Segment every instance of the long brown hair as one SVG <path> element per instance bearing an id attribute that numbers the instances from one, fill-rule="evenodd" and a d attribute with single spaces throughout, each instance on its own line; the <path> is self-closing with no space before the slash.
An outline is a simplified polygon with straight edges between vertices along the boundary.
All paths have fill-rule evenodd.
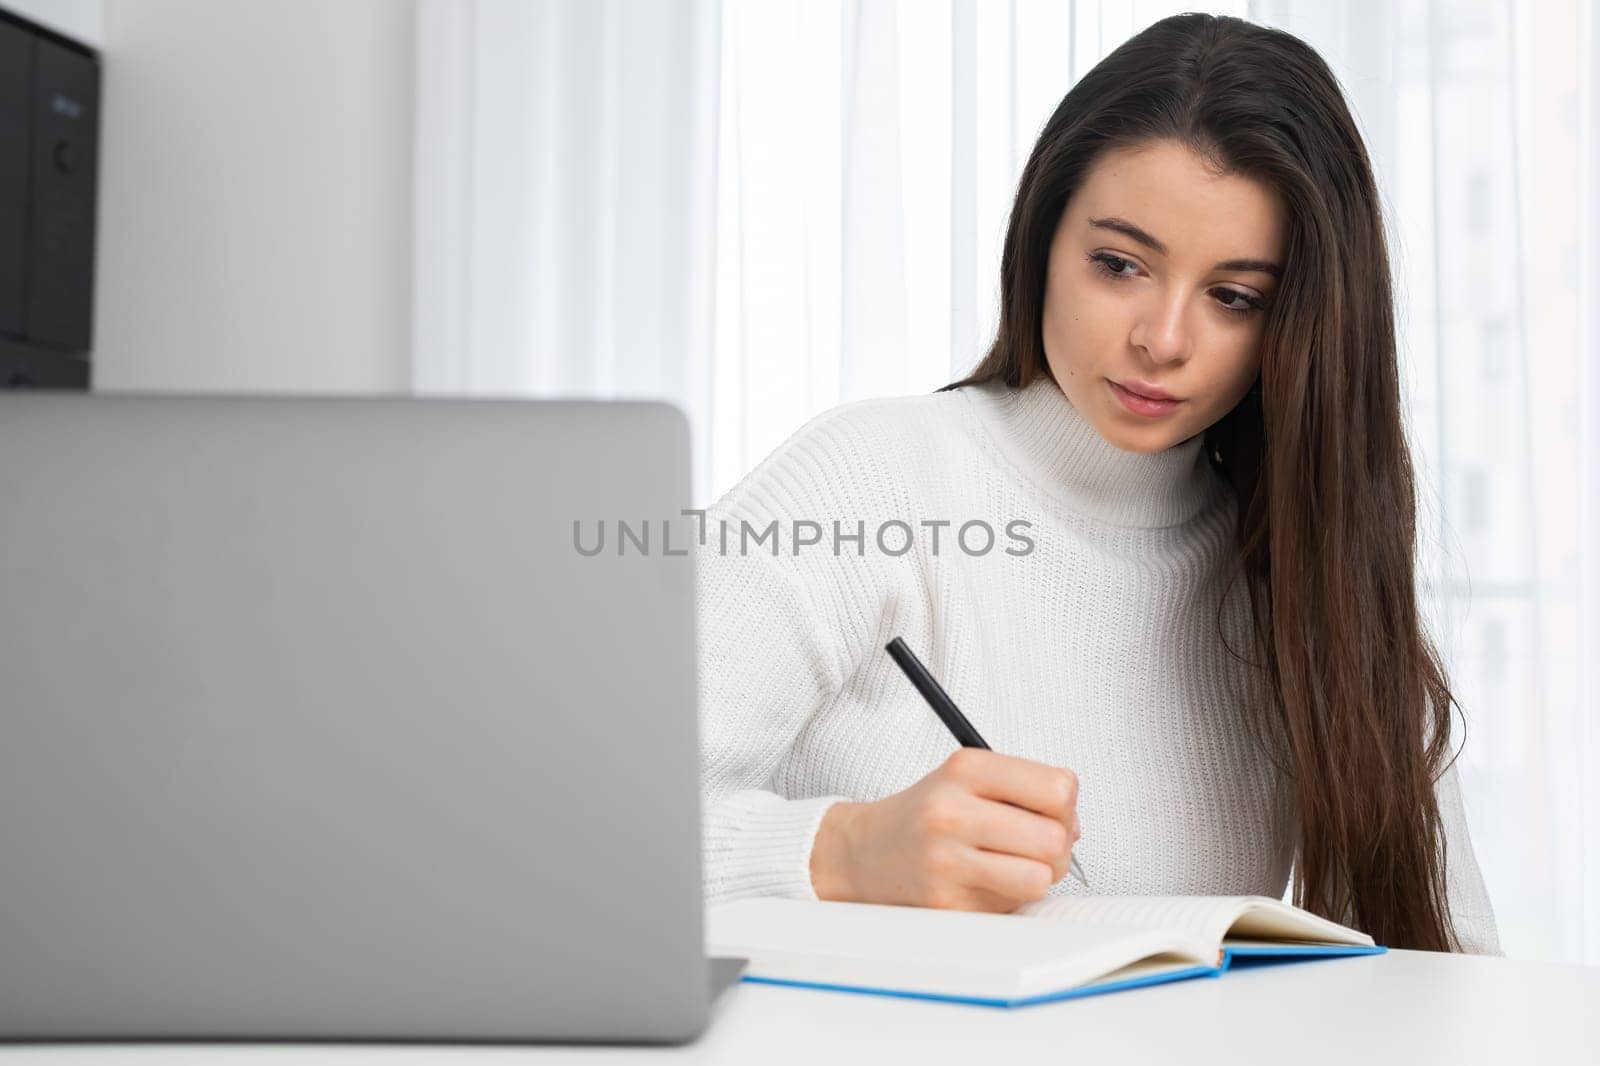
<path id="1" fill-rule="evenodd" d="M 1237 567 L 1248 585 L 1258 662 L 1288 756 L 1287 775 L 1300 808 L 1295 904 L 1354 925 L 1391 947 L 1459 951 L 1446 900 L 1444 843 L 1433 786 L 1445 769 L 1452 698 L 1443 666 L 1419 619 L 1414 582 L 1415 508 L 1413 468 L 1402 426 L 1389 262 L 1369 159 L 1333 74 L 1314 50 L 1293 35 L 1229 17 L 1185 13 L 1155 23 L 1117 48 L 1070 89 L 1045 126 L 1022 173 L 1002 252 L 1000 329 L 975 371 L 944 390 L 996 380 L 1017 388 L 1048 372 L 1040 328 L 1049 248 L 1069 197 L 1101 152 L 1167 139 L 1186 145 L 1221 170 L 1260 181 L 1282 196 L 1290 219 L 1285 272 L 1263 326 L 1261 374 L 1244 399 L 1205 433 L 1205 453 L 1237 492 Z"/>

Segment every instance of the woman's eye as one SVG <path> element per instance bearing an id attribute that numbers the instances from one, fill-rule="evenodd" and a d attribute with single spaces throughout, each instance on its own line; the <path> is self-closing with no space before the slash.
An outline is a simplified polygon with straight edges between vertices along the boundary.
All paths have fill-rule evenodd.
<path id="1" fill-rule="evenodd" d="M 1265 303 L 1244 293 L 1224 288 L 1212 290 L 1219 296 L 1218 302 L 1224 311 L 1239 314 L 1251 314 L 1265 309 Z"/>
<path id="2" fill-rule="evenodd" d="M 1092 253 L 1088 257 L 1096 266 L 1099 271 L 1112 278 L 1123 279 L 1134 275 L 1122 273 L 1123 268 L 1135 265 L 1131 261 L 1106 253 Z"/>

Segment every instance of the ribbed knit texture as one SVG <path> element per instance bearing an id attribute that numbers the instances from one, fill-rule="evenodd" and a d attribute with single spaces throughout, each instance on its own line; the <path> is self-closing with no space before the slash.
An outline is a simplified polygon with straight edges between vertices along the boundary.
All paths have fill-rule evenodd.
<path id="1" fill-rule="evenodd" d="M 810 419 L 708 510 L 697 565 L 706 895 L 709 903 L 762 894 L 814 899 L 809 856 L 824 811 L 838 800 L 874 801 L 907 788 L 940 764 L 958 745 L 883 649 L 890 638 L 902 636 L 995 750 L 1074 770 L 1080 779 L 1078 856 L 1092 887 L 1064 877 L 1051 894 L 1258 894 L 1282 898 L 1290 876 L 1296 831 L 1295 805 L 1268 749 L 1285 765 L 1281 736 L 1261 713 L 1263 684 L 1222 642 L 1250 658 L 1249 605 L 1242 578 L 1225 587 L 1234 569 L 1234 493 L 1205 460 L 1200 435 L 1154 455 L 1124 451 L 1105 441 L 1047 377 L 1021 390 L 993 384 L 933 394 L 847 403 Z M 1466 828 L 1459 785 L 1453 766 L 1438 789 L 1447 836 L 1450 907 L 1467 951 L 1500 953 L 1495 922 Z M 975 519 L 988 523 L 995 539 L 970 526 L 962 550 L 957 531 Z"/>

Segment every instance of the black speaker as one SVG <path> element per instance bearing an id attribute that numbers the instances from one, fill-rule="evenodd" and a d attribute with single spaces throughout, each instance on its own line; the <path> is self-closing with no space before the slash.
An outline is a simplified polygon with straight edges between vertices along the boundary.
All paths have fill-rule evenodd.
<path id="1" fill-rule="evenodd" d="M 100 61 L 96 51 L 0 9 L 0 387 L 87 388 L 90 382 L 100 83 Z"/>

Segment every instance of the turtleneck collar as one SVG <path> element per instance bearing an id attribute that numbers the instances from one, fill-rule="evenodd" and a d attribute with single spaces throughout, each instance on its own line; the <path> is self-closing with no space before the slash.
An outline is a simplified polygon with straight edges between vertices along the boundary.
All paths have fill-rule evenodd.
<path id="1" fill-rule="evenodd" d="M 1155 454 L 1126 451 L 1108 442 L 1075 408 L 1053 379 L 1043 374 L 1028 385 L 1017 389 L 998 381 L 962 388 L 994 441 L 1020 470 L 1074 511 L 1114 525 L 1155 528 L 1179 524 L 1194 516 L 1223 482 L 1211 469 L 1204 451 L 1204 432 Z"/>

